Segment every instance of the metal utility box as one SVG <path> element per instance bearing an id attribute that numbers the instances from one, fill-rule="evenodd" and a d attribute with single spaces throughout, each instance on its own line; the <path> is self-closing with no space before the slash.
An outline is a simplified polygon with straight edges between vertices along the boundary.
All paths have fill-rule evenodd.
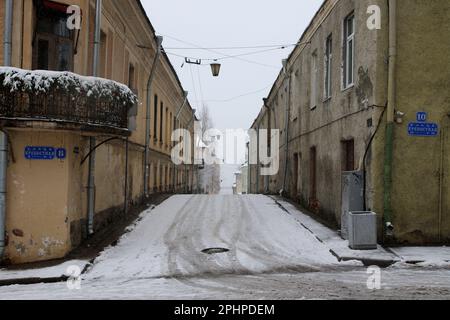
<path id="1" fill-rule="evenodd" d="M 356 211 L 362 211 L 364 210 L 363 179 L 363 173 L 360 171 L 350 171 L 342 173 L 342 201 L 341 224 L 341 236 L 344 240 L 348 240 L 348 216 L 349 212 Z"/>
<path id="2" fill-rule="evenodd" d="M 375 213 L 371 212 L 359 211 L 361 212 L 350 212 L 348 216 L 348 225 L 349 245 L 351 249 L 356 250 L 373 250 L 377 249 L 377 218 Z"/>

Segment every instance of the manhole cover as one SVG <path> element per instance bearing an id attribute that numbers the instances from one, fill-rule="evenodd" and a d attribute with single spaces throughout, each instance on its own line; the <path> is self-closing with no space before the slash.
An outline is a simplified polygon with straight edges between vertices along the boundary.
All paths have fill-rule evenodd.
<path id="1" fill-rule="evenodd" d="M 210 255 L 224 253 L 228 252 L 231 250 L 224 248 L 208 248 L 203 250 L 202 249 L 202 253 L 208 254 Z"/>

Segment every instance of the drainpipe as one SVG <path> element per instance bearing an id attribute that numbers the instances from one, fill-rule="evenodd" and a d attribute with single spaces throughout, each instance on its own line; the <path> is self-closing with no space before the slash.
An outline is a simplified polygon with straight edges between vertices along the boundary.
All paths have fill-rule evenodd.
<path id="1" fill-rule="evenodd" d="M 8 141 L 7 134 L 0 130 L 0 261 L 3 257 L 6 245 L 6 198 L 7 176 L 8 154 Z M 13 0 L 5 0 L 5 15 L 4 38 L 3 48 L 4 54 L 4 66 L 11 66 L 12 40 L 12 29 L 13 7 Z"/>
<path id="2" fill-rule="evenodd" d="M 178 129 L 179 125 L 178 126 L 180 116 L 182 111 L 188 100 L 188 91 L 184 91 L 184 99 L 182 104 L 177 111 L 177 112 L 175 116 L 175 126 L 174 130 Z M 176 166 L 174 163 L 173 168 L 173 173 L 174 171 L 173 178 L 173 183 L 174 193 L 176 193 L 176 189 L 177 177 L 175 173 L 176 173 Z"/>
<path id="3" fill-rule="evenodd" d="M 3 45 L 4 53 L 4 66 L 11 66 L 12 50 L 12 29 L 13 7 L 13 0 L 6 0 L 5 3 L 5 12 L 4 41 Z"/>
<path id="4" fill-rule="evenodd" d="M 271 158 L 272 155 L 271 146 L 272 135 L 271 132 L 271 123 L 272 111 L 268 104 L 268 101 L 265 97 L 263 100 L 265 111 L 266 109 L 267 115 L 267 120 L 268 124 L 267 126 L 268 134 L 267 138 L 268 154 Z M 265 194 L 269 194 L 270 188 L 270 179 L 268 175 L 266 175 L 264 181 L 265 187 L 264 185 L 264 190 Z"/>
<path id="5" fill-rule="evenodd" d="M 397 14 L 397 0 L 389 0 L 388 4 L 389 6 L 389 56 L 388 95 L 387 118 L 385 149 L 384 174 L 384 212 L 385 234 L 389 236 L 393 236 L 394 227 L 392 221 L 392 173 L 393 151 L 394 116 L 396 101 L 396 80 L 397 34 L 397 30 L 396 26 L 397 22 L 396 18 Z"/>
<path id="6" fill-rule="evenodd" d="M 442 240 L 442 229 L 443 207 L 443 201 L 444 197 L 443 194 L 445 174 L 444 164 L 445 154 L 445 149 L 446 145 L 445 143 L 446 135 L 448 131 L 448 123 L 446 126 L 445 123 L 450 118 L 450 113 L 445 115 L 441 122 L 441 142 L 440 161 L 440 165 L 439 169 L 440 173 L 439 178 L 439 202 L 438 225 L 438 239 L 440 243 Z"/>
<path id="7" fill-rule="evenodd" d="M 256 194 L 259 194 L 259 189 L 260 171 L 260 154 L 259 156 L 260 149 L 259 151 L 260 145 L 260 134 L 259 136 L 260 128 L 260 124 L 258 124 L 257 131 L 257 156 L 256 175 Z"/>
<path id="8" fill-rule="evenodd" d="M 0 134 L 0 262 L 2 258 L 5 250 L 6 244 L 6 195 L 7 177 L 8 155 L 8 141 L 6 133 L 2 131 Z"/>
<path id="9" fill-rule="evenodd" d="M 185 176 L 185 182 L 184 180 L 185 188 L 185 194 L 187 194 L 188 193 L 190 178 L 189 179 L 187 170 L 188 166 L 185 162 L 184 174 Z M 189 130 L 191 127 L 195 119 L 195 109 L 194 109 L 192 114 L 192 118 L 186 127 L 186 130 Z M 190 133 L 189 134 L 190 136 Z"/>
<path id="10" fill-rule="evenodd" d="M 145 143 L 144 166 L 144 195 L 147 200 L 149 196 L 149 184 L 148 186 L 150 167 L 149 149 L 150 147 L 150 128 L 151 122 L 150 124 L 151 116 L 150 118 L 151 110 L 151 95 L 152 97 L 151 88 L 152 84 L 155 74 L 157 65 L 162 49 L 161 44 L 162 46 L 163 38 L 159 36 L 156 37 L 157 46 L 157 50 L 147 84 L 147 91 L 146 114 L 146 130 Z"/>
<path id="11" fill-rule="evenodd" d="M 287 176 L 288 170 L 288 166 L 289 144 L 289 126 L 290 106 L 290 102 L 291 80 L 291 76 L 287 74 L 288 70 L 287 69 L 287 65 L 288 61 L 287 60 L 283 60 L 283 67 L 286 78 L 288 81 L 288 86 L 285 111 L 285 161 L 284 168 L 283 187 L 282 192 L 285 193 L 286 191 Z"/>
<path id="12" fill-rule="evenodd" d="M 247 142 L 246 146 L 247 148 L 247 194 L 251 194 L 251 174 L 250 157 L 250 142 Z"/>
<path id="13" fill-rule="evenodd" d="M 94 233 L 94 225 L 95 203 L 95 155 L 96 137 L 89 137 L 89 143 L 91 154 L 89 158 L 88 175 L 88 201 L 87 205 L 88 213 L 88 234 L 91 235 Z M 94 39 L 93 69 L 93 76 L 96 77 L 98 76 L 98 70 L 100 55 L 99 56 L 100 50 L 101 21 L 102 5 L 102 0 L 96 0 Z"/>

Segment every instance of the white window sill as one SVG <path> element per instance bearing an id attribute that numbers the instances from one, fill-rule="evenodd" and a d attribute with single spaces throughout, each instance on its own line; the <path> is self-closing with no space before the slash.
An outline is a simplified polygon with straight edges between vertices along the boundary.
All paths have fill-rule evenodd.
<path id="1" fill-rule="evenodd" d="M 341 92 L 344 92 L 354 88 L 355 86 L 354 82 L 353 84 L 350 85 L 346 87 L 341 89 Z"/>

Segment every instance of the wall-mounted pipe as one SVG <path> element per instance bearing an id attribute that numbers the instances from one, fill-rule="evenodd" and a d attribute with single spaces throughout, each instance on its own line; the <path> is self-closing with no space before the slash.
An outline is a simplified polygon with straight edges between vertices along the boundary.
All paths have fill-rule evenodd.
<path id="1" fill-rule="evenodd" d="M 0 261 L 2 258 L 5 250 L 6 242 L 6 195 L 7 177 L 8 155 L 8 141 L 7 136 L 4 132 L 0 132 Z"/>
<path id="2" fill-rule="evenodd" d="M 259 155 L 260 149 L 260 133 L 259 135 L 260 129 L 260 122 L 257 127 L 257 153 L 256 157 L 257 161 L 256 168 L 256 192 L 254 193 L 259 194 L 260 192 L 259 186 L 260 176 L 260 153 Z"/>
<path id="3" fill-rule="evenodd" d="M 190 182 L 190 177 L 188 177 L 188 166 L 189 165 L 185 164 L 184 172 L 185 176 L 185 194 L 187 194 L 189 190 L 188 191 Z M 192 113 L 192 117 L 190 121 L 186 127 L 186 130 L 192 129 L 191 128 L 194 123 L 195 117 L 195 108 Z"/>
<path id="4" fill-rule="evenodd" d="M 392 173 L 393 151 L 394 118 L 394 114 L 396 107 L 396 69 L 397 47 L 397 0 L 388 0 L 389 10 L 389 60 L 388 83 L 388 95 L 387 118 L 385 145 L 384 177 L 384 229 L 386 235 L 393 235 L 394 227 L 392 220 Z"/>
<path id="5" fill-rule="evenodd" d="M 88 234 L 91 235 L 94 233 L 94 225 L 95 203 L 95 151 L 96 150 L 92 151 L 96 144 L 96 140 L 94 136 L 89 138 L 89 143 L 91 155 L 89 157 L 88 180 L 88 187 L 87 185 L 88 197 L 87 207 L 88 213 Z M 96 0 L 95 16 L 94 39 L 93 69 L 93 76 L 96 77 L 98 76 L 100 53 L 101 31 L 102 0 Z"/>
<path id="6" fill-rule="evenodd" d="M 250 142 L 247 142 L 246 146 L 247 150 L 247 194 L 251 194 L 251 172 L 250 155 Z"/>
<path id="7" fill-rule="evenodd" d="M 11 66 L 12 52 L 12 30 L 13 8 L 13 0 L 7 0 L 5 1 L 5 5 L 4 36 L 3 45 L 4 55 L 3 53 L 4 58 L 3 65 L 6 66 Z"/>
<path id="8" fill-rule="evenodd" d="M 284 170 L 283 185 L 282 192 L 286 194 L 286 189 L 288 169 L 289 161 L 288 162 L 289 152 L 289 129 L 290 107 L 291 85 L 291 76 L 288 72 L 287 65 L 288 61 L 287 60 L 283 60 L 283 68 L 288 85 L 286 101 L 285 114 L 285 153 Z"/>
<path id="9" fill-rule="evenodd" d="M 8 152 L 8 138 L 6 133 L 0 130 L 0 260 L 2 259 L 5 251 L 6 243 L 6 202 L 7 180 Z M 4 60 L 3 62 L 4 66 L 11 66 L 12 54 L 12 29 L 13 7 L 13 0 L 5 0 L 5 12 L 4 35 L 3 49 L 4 55 Z"/>
<path id="10" fill-rule="evenodd" d="M 445 115 L 441 122 L 441 132 L 440 136 L 441 140 L 440 161 L 439 172 L 440 170 L 439 179 L 439 194 L 438 217 L 438 241 L 441 242 L 442 240 L 442 225 L 443 211 L 444 203 L 443 205 L 444 197 L 444 191 L 445 171 L 445 167 L 444 160 L 445 162 L 446 141 L 449 125 L 448 127 L 448 122 L 450 115 L 450 113 Z"/>
<path id="11" fill-rule="evenodd" d="M 162 46 L 163 38 L 159 36 L 156 37 L 157 47 L 156 54 L 153 63 L 152 68 L 148 80 L 147 84 L 146 113 L 146 129 L 145 142 L 144 165 L 144 196 L 147 200 L 150 195 L 149 192 L 149 184 L 150 162 L 150 135 L 151 115 L 151 103 L 152 93 L 151 89 L 152 83 L 154 78 L 159 57 L 162 51 Z"/>
<path id="12" fill-rule="evenodd" d="M 183 102 L 180 107 L 179 107 L 175 116 L 174 126 L 174 130 L 177 130 L 179 126 L 179 118 L 184 107 L 187 103 L 188 99 L 188 91 L 184 91 L 184 97 Z M 177 165 L 173 164 L 173 173 L 172 177 L 173 189 L 174 193 L 176 193 L 177 185 L 176 166 Z"/>

